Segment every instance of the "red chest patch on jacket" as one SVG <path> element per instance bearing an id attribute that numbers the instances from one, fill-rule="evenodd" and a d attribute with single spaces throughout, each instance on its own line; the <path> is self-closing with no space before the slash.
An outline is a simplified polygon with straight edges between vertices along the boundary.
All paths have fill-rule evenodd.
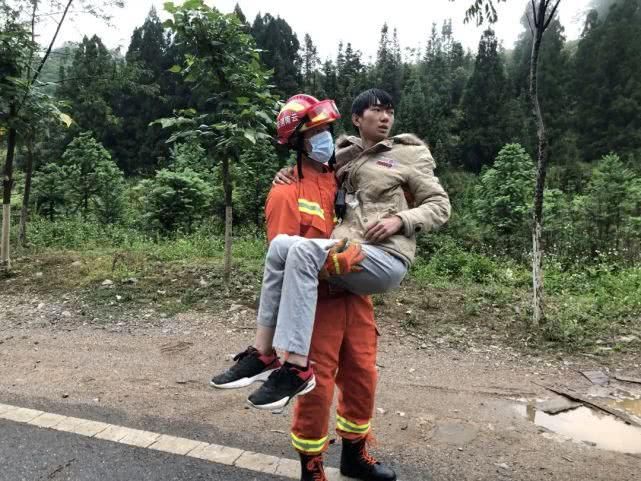
<path id="1" fill-rule="evenodd" d="M 376 161 L 376 164 L 386 168 L 393 168 L 397 165 L 397 161 L 393 159 L 387 158 L 381 158 Z"/>

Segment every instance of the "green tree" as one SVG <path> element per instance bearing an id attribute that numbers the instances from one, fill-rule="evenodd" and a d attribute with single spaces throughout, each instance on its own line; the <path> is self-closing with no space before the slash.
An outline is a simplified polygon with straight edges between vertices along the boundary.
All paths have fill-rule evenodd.
<path id="1" fill-rule="evenodd" d="M 619 249 L 623 235 L 623 229 L 629 216 L 634 215 L 635 205 L 630 206 L 626 201 L 637 196 L 632 194 L 634 176 L 632 172 L 626 168 L 617 154 L 608 154 L 603 157 L 594 170 L 586 192 L 585 209 L 586 218 L 590 220 L 592 227 L 589 231 L 592 241 L 593 251 L 602 250 L 608 246 Z"/>
<path id="2" fill-rule="evenodd" d="M 65 200 L 71 212 L 80 212 L 84 220 L 93 214 L 101 221 L 114 222 L 119 219 L 122 213 L 122 196 L 124 189 L 124 180 L 122 172 L 118 169 L 107 150 L 88 132 L 83 132 L 68 145 L 60 164 L 64 176 L 65 194 Z"/>
<path id="3" fill-rule="evenodd" d="M 595 13 L 591 18 L 591 24 L 586 29 L 576 51 L 573 90 L 576 96 L 576 127 L 584 160 L 594 160 L 611 151 L 615 151 L 622 155 L 641 153 L 641 118 L 638 114 L 641 109 L 641 78 L 636 73 L 641 71 L 641 44 L 638 40 L 641 36 L 641 2 L 637 0 L 622 0 L 613 5 L 606 19 L 599 21 Z"/>
<path id="4" fill-rule="evenodd" d="M 282 18 L 273 16 L 268 13 L 263 16 L 257 15 L 251 29 L 251 33 L 255 40 L 257 47 L 261 49 L 260 58 L 264 65 L 273 70 L 273 78 L 277 91 L 282 97 L 287 98 L 300 90 L 301 84 L 300 80 L 301 74 L 301 61 L 299 53 L 300 45 L 297 37 L 288 23 Z"/>
<path id="5" fill-rule="evenodd" d="M 77 126 L 71 134 L 76 136 L 78 131 L 91 131 L 95 137 L 106 145 L 110 145 L 110 136 L 122 120 L 114 114 L 114 103 L 113 95 L 116 90 L 114 86 L 118 78 L 118 66 L 116 61 L 98 36 L 94 35 L 90 38 L 85 36 L 75 51 L 71 68 L 64 71 L 64 81 L 60 83 L 57 95 L 68 102 L 70 114 L 75 121 Z"/>
<path id="6" fill-rule="evenodd" d="M 464 114 L 462 139 L 465 150 L 464 165 L 472 171 L 479 172 L 482 166 L 490 164 L 497 154 L 500 148 L 505 142 L 503 108 L 505 97 L 506 80 L 503 61 L 499 52 L 498 41 L 493 30 L 489 29 L 483 33 L 479 45 L 473 73 L 468 81 L 462 103 L 462 107 Z"/>
<path id="7" fill-rule="evenodd" d="M 326 60 L 322 68 L 321 89 L 320 87 L 321 92 L 320 96 L 333 99 L 338 103 L 338 80 L 336 66 L 331 60 Z"/>
<path id="8" fill-rule="evenodd" d="M 231 167 L 239 162 L 241 153 L 261 140 L 271 138 L 268 133 L 276 114 L 277 104 L 269 89 L 270 74 L 261 66 L 259 52 L 251 36 L 244 32 L 242 23 L 235 14 L 225 15 L 213 8 L 208 7 L 202 0 L 190 0 L 179 7 L 170 2 L 165 4 L 165 9 L 174 17 L 167 22 L 187 51 L 183 64 L 171 68 L 175 71 L 183 73 L 185 81 L 192 84 L 195 92 L 205 92 L 208 100 L 194 109 L 184 111 L 177 117 L 160 121 L 163 125 L 176 127 L 177 131 L 169 140 L 199 138 L 212 158 L 220 162 L 225 201 L 225 280 L 229 279 L 231 272 L 233 181 Z"/>
<path id="9" fill-rule="evenodd" d="M 541 44 L 539 76 L 538 82 L 541 107 L 544 117 L 550 145 L 550 163 L 563 165 L 570 160 L 559 155 L 563 150 L 564 141 L 571 126 L 571 105 L 570 92 L 571 78 L 570 57 L 566 47 L 565 32 L 557 14 L 552 20 L 546 32 L 545 42 Z M 535 147 L 534 141 L 536 129 L 529 102 L 530 65 L 533 41 L 527 18 L 529 6 L 521 22 L 524 28 L 515 46 L 508 69 L 512 94 L 518 101 L 515 114 L 522 118 L 514 119 L 519 126 L 525 123 L 521 140 L 532 153 Z"/>
<path id="10" fill-rule="evenodd" d="M 389 35 L 389 29 L 386 23 L 382 26 L 376 62 L 373 72 L 375 84 L 390 94 L 397 105 L 400 101 L 403 75 L 402 62 L 396 28 L 391 39 Z"/>
<path id="11" fill-rule="evenodd" d="M 241 213 L 238 217 L 259 227 L 264 226 L 264 208 L 266 197 L 271 187 L 274 175 L 282 165 L 275 151 L 268 142 L 258 142 L 255 146 L 245 151 L 240 157 L 235 178 L 239 209 Z"/>
<path id="12" fill-rule="evenodd" d="M 521 249 L 525 246 L 529 231 L 529 222 L 531 215 L 534 173 L 534 166 L 532 160 L 523 147 L 518 144 L 508 144 L 502 148 L 491 168 L 485 168 L 481 174 L 479 183 L 476 188 L 474 200 L 474 208 L 477 218 L 494 237 L 494 241 L 501 243 L 508 249 L 516 247 Z"/>
<path id="13" fill-rule="evenodd" d="M 163 169 L 157 172 L 154 178 L 141 181 L 135 188 L 135 192 L 140 198 L 143 226 L 151 230 L 157 231 L 165 234 L 178 231 L 183 232 L 190 232 L 196 223 L 206 217 L 208 208 L 212 198 L 212 189 L 198 174 L 188 167 L 178 172 Z"/>
<path id="14" fill-rule="evenodd" d="M 15 59 L 27 59 L 26 64 L 20 64 L 17 70 L 23 78 L 2 76 L 7 82 L 19 87 L 20 93 L 9 101 L 6 117 L 9 123 L 3 186 L 3 214 L 1 256 L 3 267 L 10 269 L 9 245 L 10 231 L 10 201 L 13 184 L 13 164 L 17 140 L 20 120 L 29 125 L 29 112 L 45 112 L 50 109 L 28 108 L 34 105 L 34 94 L 42 94 L 38 81 L 50 56 L 59 33 L 69 13 L 74 0 L 59 1 L 53 0 L 47 2 L 39 0 L 0 0 L 0 10 L 4 24 L 2 43 L 6 37 L 9 47 L 12 39 L 20 39 L 22 51 Z M 105 0 L 99 3 L 90 0 L 76 0 L 76 5 L 80 5 L 80 10 L 88 13 L 93 16 L 105 18 L 104 9 L 123 5 L 122 0 Z M 56 27 L 43 56 L 37 55 L 36 30 L 44 18 L 48 22 L 54 21 Z M 31 180 L 31 163 L 29 163 L 25 183 L 26 200 L 28 200 L 29 184 Z M 0 92 L 0 104 L 10 98 L 4 85 Z M 26 221 L 26 201 L 23 206 L 22 226 Z M 30 25 L 30 42 L 25 41 L 24 34 L 29 31 L 26 25 Z M 25 137 L 32 145 L 34 129 Z M 50 9 L 45 12 L 41 10 L 42 4 L 47 4 Z M 21 235 L 26 231 L 21 228 Z"/>
<path id="15" fill-rule="evenodd" d="M 21 117 L 19 116 L 21 105 L 28 92 L 30 79 L 27 75 L 31 60 L 29 53 L 35 49 L 26 27 L 19 17 L 19 12 L 9 7 L 5 2 L 1 2 L 0 9 L 2 20 L 0 35 L 0 136 L 6 136 L 7 147 L 3 175 L 3 208 L 2 223 L 1 258 L 2 267 L 7 270 L 11 268 L 10 255 L 11 198 L 13 184 L 13 176 L 14 160 Z"/>
<path id="16" fill-rule="evenodd" d="M 50 220 L 54 220 L 58 215 L 64 212 L 65 200 L 65 175 L 61 167 L 57 164 L 52 162 L 45 165 L 33 176 L 33 200 L 36 212 L 41 215 L 46 217 Z"/>
<path id="17" fill-rule="evenodd" d="M 368 72 L 366 67 L 362 61 L 362 55 L 360 51 L 353 49 L 351 43 L 347 43 L 343 51 L 343 44 L 339 43 L 336 63 L 337 83 L 337 91 L 336 100 L 339 111 L 344 114 L 343 118 L 339 121 L 338 128 L 339 131 L 347 130 L 348 131 L 353 130 L 351 119 L 351 103 L 356 95 L 367 88 L 371 87 L 368 78 Z"/>
<path id="18" fill-rule="evenodd" d="M 171 150 L 171 170 L 178 172 L 189 169 L 203 176 L 210 175 L 213 167 L 209 161 L 207 153 L 200 143 L 196 141 L 187 141 L 189 142 L 175 143 Z"/>
<path id="19" fill-rule="evenodd" d="M 419 68 L 413 65 L 405 67 L 410 70 L 409 79 L 405 84 L 397 114 L 396 127 L 399 132 L 412 132 L 421 137 L 425 138 L 427 134 L 427 130 L 426 126 L 427 118 L 425 106 L 426 101 L 423 89 L 424 81 Z"/>
<path id="20" fill-rule="evenodd" d="M 498 20 L 498 16 L 495 5 L 501 2 L 505 2 L 507 0 L 474 0 L 473 2 L 466 11 L 465 18 L 466 23 L 474 19 L 478 26 L 482 25 L 486 19 L 490 23 L 494 23 Z M 453 2 L 454 0 L 449 0 Z"/>
<path id="21" fill-rule="evenodd" d="M 318 55 L 317 49 L 312 40 L 310 34 L 305 34 L 302 50 L 302 90 L 307 93 L 313 95 L 317 95 L 319 90 L 318 79 L 318 66 L 320 62 Z"/>
<path id="22" fill-rule="evenodd" d="M 423 110 L 422 129 L 418 130 L 429 143 L 440 162 L 455 165 L 460 163 L 461 153 L 460 125 L 462 116 L 460 104 L 464 86 L 471 73 L 471 63 L 464 53 L 462 45 L 454 39 L 451 20 L 444 21 L 439 33 L 434 23 L 432 29 L 425 54 L 419 67 L 423 78 L 423 95 L 425 100 L 422 105 Z"/>
<path id="23" fill-rule="evenodd" d="M 112 104 L 115 116 L 120 119 L 113 134 L 112 151 L 125 171 L 131 173 L 147 173 L 153 171 L 169 154 L 166 143 L 167 135 L 159 126 L 149 124 L 154 120 L 171 114 L 174 103 L 172 98 L 173 76 L 168 70 L 174 63 L 169 51 L 170 47 L 170 39 L 153 7 L 143 25 L 134 30 L 125 58 L 127 63 L 121 67 L 129 72 L 122 77 L 131 79 L 122 88 L 114 89 Z"/>

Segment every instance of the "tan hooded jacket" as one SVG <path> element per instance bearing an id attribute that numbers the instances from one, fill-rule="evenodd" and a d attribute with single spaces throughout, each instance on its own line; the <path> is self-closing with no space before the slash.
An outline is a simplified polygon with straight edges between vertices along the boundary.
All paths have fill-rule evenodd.
<path id="1" fill-rule="evenodd" d="M 348 238 L 366 243 L 364 235 L 367 226 L 385 217 L 397 214 L 403 222 L 403 230 L 377 245 L 382 249 L 400 258 L 409 265 L 414 261 L 416 249 L 416 233 L 432 231 L 448 221 L 450 214 L 450 200 L 434 173 L 436 164 L 427 146 L 413 134 L 401 134 L 378 143 L 367 150 L 363 150 L 360 138 L 352 136 L 340 138 L 337 143 L 336 164 L 339 183 L 347 192 L 347 209 L 343 221 L 334 228 L 332 238 Z M 405 193 L 411 197 L 413 206 L 408 205 Z"/>

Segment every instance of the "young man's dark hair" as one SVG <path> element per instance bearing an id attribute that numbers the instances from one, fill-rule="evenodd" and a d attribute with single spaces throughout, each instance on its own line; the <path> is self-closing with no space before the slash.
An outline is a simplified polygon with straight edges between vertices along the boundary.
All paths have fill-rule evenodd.
<path id="1" fill-rule="evenodd" d="M 351 113 L 361 116 L 366 109 L 374 105 L 380 105 L 385 108 L 395 108 L 393 100 L 390 94 L 382 89 L 373 88 L 361 92 L 353 101 L 351 109 Z"/>

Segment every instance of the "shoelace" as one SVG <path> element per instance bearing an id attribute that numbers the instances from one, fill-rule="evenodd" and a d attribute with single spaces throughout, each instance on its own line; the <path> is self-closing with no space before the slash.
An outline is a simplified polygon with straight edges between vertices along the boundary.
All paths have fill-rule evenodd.
<path id="1" fill-rule="evenodd" d="M 283 365 L 272 373 L 269 377 L 267 382 L 276 383 L 279 379 L 284 378 L 288 380 L 290 385 L 293 381 L 293 379 L 299 378 L 298 374 L 302 369 L 295 366 L 293 368 Z"/>
<path id="2" fill-rule="evenodd" d="M 307 470 L 313 473 L 313 481 L 328 481 L 324 474 L 322 456 L 318 455 L 320 456 L 315 456 L 308 461 L 307 466 Z"/>
<path id="3" fill-rule="evenodd" d="M 249 348 L 244 351 L 240 353 L 238 353 L 235 357 L 234 355 L 233 361 L 239 361 L 245 358 L 250 355 L 253 351 L 251 348 Z"/>
<path id="4" fill-rule="evenodd" d="M 272 372 L 269 376 L 267 380 L 263 385 L 264 388 L 270 388 L 275 385 L 279 384 L 279 380 L 284 377 L 288 379 L 287 372 L 286 368 L 281 367 Z"/>
<path id="5" fill-rule="evenodd" d="M 372 465 L 379 463 L 372 455 L 370 455 L 367 449 L 367 445 L 375 443 L 375 439 L 372 439 L 368 436 L 362 444 L 360 450 L 360 456 L 367 464 Z"/>

